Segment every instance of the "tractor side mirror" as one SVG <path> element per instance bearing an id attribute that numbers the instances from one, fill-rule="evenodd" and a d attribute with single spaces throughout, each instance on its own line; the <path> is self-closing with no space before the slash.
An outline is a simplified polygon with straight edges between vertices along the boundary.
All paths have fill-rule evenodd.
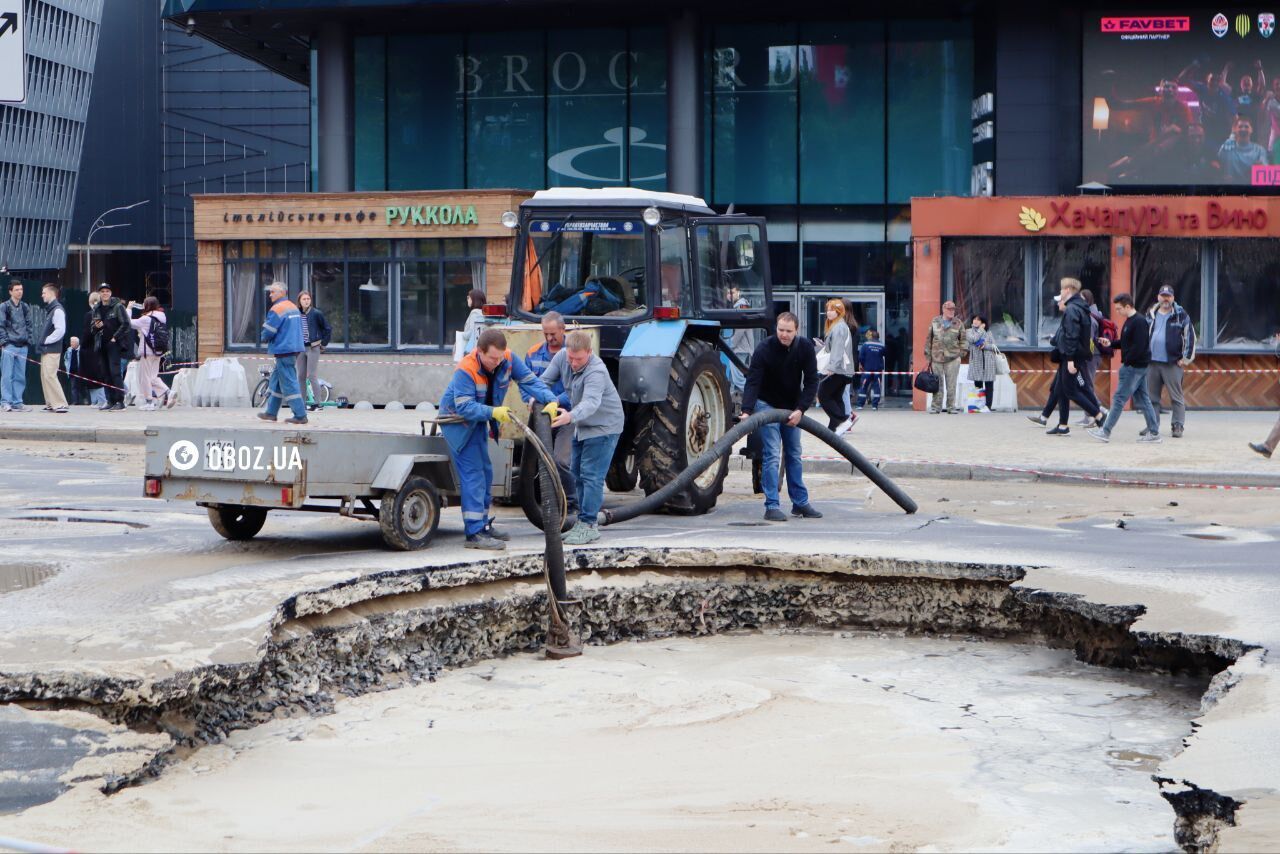
<path id="1" fill-rule="evenodd" d="M 749 269 L 754 267 L 755 255 L 754 241 L 749 234 L 740 234 L 734 237 L 735 266 L 740 269 Z"/>

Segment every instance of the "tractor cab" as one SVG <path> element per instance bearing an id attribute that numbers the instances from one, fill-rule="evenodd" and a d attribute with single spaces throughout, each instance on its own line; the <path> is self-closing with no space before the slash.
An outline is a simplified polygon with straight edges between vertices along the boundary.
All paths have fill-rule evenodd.
<path id="1" fill-rule="evenodd" d="M 593 190 L 564 188 L 537 192 L 508 223 L 518 229 L 511 291 L 511 316 L 536 323 L 548 310 L 600 328 L 602 356 L 619 356 L 633 327 L 651 320 L 711 321 L 716 327 L 766 327 L 772 315 L 764 220 L 741 216 L 718 216 L 699 199 L 684 195 L 628 189 Z"/>

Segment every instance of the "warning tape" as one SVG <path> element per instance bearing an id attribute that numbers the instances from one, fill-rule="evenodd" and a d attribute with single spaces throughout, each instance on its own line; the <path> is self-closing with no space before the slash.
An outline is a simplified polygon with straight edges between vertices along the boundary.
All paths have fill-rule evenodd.
<path id="1" fill-rule="evenodd" d="M 119 391 L 128 395 L 128 390 L 110 384 L 99 380 L 78 374 L 72 373 L 59 366 L 57 373 L 70 377 L 73 377 L 92 384 Z M 41 364 L 39 360 L 33 359 L 28 356 L 25 360 L 38 366 Z M 61 354 L 59 357 L 59 364 L 61 364 Z"/>
<path id="2" fill-rule="evenodd" d="M 1113 485 L 1158 488 L 1178 488 L 1241 491 L 1280 491 L 1280 486 L 1257 486 L 1145 480 L 1047 470 L 985 463 L 882 457 L 872 459 L 877 464 L 891 463 L 921 465 L 946 465 L 1034 475 L 1057 479 L 1078 480 Z M 820 455 L 802 455 L 801 460 L 848 462 L 844 457 Z"/>

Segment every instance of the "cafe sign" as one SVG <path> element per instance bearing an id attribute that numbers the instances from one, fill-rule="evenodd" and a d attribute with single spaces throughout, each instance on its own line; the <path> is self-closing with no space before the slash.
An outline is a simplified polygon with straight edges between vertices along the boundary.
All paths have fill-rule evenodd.
<path id="1" fill-rule="evenodd" d="M 1240 206 L 1209 200 L 1199 209 L 1189 209 L 1185 203 L 1176 207 L 1162 203 L 1146 204 L 1112 205 L 1091 203 L 1085 204 L 1070 200 L 1049 200 L 1047 212 L 1023 205 L 1018 213 L 1018 222 L 1025 231 L 1033 233 L 1057 229 L 1139 235 L 1159 233 L 1265 233 L 1269 222 L 1266 207 L 1246 205 Z"/>
<path id="2" fill-rule="evenodd" d="M 222 222 L 228 224 L 336 224 L 340 223 L 375 224 L 381 220 L 388 226 L 411 228 L 415 226 L 456 226 L 477 225 L 479 221 L 476 205 L 434 205 L 387 206 L 382 209 L 334 210 L 313 209 L 301 211 L 271 210 L 225 210 L 222 215 Z"/>

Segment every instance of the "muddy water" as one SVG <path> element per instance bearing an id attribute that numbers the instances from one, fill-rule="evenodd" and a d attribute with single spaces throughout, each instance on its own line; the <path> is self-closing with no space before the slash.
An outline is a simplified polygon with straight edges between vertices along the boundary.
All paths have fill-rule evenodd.
<path id="1" fill-rule="evenodd" d="M 91 850 L 888 850 L 940 849 L 1067 850 L 1174 850 L 1173 817 L 1149 778 L 1158 763 L 1176 752 L 1198 707 L 1197 691 L 1164 678 L 1086 667 L 1060 651 L 1002 643 L 856 635 L 769 633 L 589 647 L 584 658 L 556 663 L 525 655 L 444 673 L 437 683 L 339 701 L 336 714 L 319 719 L 283 720 L 233 735 L 226 744 L 202 748 L 154 782 L 107 798 L 85 787 L 0 822 L 0 833 Z"/>

